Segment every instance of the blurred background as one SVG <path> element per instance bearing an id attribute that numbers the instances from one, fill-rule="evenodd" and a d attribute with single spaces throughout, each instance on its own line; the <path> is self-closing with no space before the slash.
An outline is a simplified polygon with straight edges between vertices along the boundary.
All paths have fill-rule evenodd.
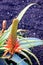
<path id="1" fill-rule="evenodd" d="M 0 0 L 0 31 L 2 28 L 2 22 L 3 20 L 7 20 L 7 29 L 9 27 L 12 22 L 12 19 L 18 16 L 18 15 L 23 8 L 29 4 L 34 2 L 38 4 L 33 6 L 29 9 L 29 11 L 28 9 L 26 13 L 19 24 L 18 28 L 21 29 L 25 29 L 29 31 L 27 32 L 22 36 L 27 37 L 34 37 L 38 38 L 43 39 L 43 0 Z M 39 58 L 41 65 L 43 65 L 43 46 L 39 46 L 31 49 L 34 54 Z M 33 61 L 34 63 L 34 60 Z M 37 64 L 36 63 L 36 65 L 37 65 Z"/>

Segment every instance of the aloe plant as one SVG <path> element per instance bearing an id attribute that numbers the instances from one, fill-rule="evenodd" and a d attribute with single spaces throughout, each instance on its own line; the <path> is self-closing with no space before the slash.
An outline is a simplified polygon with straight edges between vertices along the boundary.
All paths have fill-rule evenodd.
<path id="1" fill-rule="evenodd" d="M 9 28 L 5 31 L 4 32 L 0 37 L 0 54 L 3 50 L 4 54 L 1 56 L 0 57 L 1 58 L 5 58 L 3 59 L 8 58 L 8 59 L 11 58 L 9 59 L 17 63 L 17 65 L 30 65 L 31 64 L 32 65 L 32 62 L 30 57 L 28 56 L 30 55 L 33 56 L 36 61 L 37 61 L 38 65 L 40 65 L 40 63 L 38 59 L 32 52 L 30 49 L 31 48 L 36 46 L 43 45 L 43 40 L 41 40 L 37 38 L 33 38 L 29 37 L 30 38 L 25 38 L 21 36 L 20 37 L 17 33 L 18 31 L 17 26 L 18 28 L 18 24 L 27 10 L 28 9 L 33 5 L 37 4 L 36 3 L 32 3 L 30 4 L 23 9 L 19 14 L 17 18 L 14 18 L 12 23 Z M 22 59 L 18 56 L 20 55 L 15 54 L 17 53 L 22 54 L 29 62 L 30 63 L 25 62 L 23 57 L 23 59 Z M 9 51 L 10 54 L 8 54 Z M 19 32 L 21 31 L 20 29 Z M 26 54 L 28 53 L 29 55 Z M 6 41 L 7 39 L 7 43 Z"/>

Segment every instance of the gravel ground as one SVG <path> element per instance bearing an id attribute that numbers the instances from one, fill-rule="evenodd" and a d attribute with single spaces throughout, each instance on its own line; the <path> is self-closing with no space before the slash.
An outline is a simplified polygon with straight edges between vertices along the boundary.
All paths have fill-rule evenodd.
<path id="1" fill-rule="evenodd" d="M 35 5 L 30 8 L 26 13 L 19 24 L 18 28 L 27 29 L 30 31 L 27 33 L 26 32 L 26 36 L 31 37 L 36 37 L 42 39 L 43 39 L 43 0 L 0 0 L 0 30 L 2 28 L 1 25 L 3 20 L 6 19 L 7 21 L 7 29 L 11 23 L 13 18 L 16 17 L 17 17 L 17 16 L 22 9 L 27 5 L 33 2 L 39 3 L 37 4 L 39 5 Z M 37 46 L 39 47 L 32 48 L 32 51 L 35 55 L 36 53 L 36 55 L 39 59 L 41 63 L 41 65 L 43 65 L 43 46 Z M 38 65 L 33 61 L 35 64 L 33 65 Z"/>

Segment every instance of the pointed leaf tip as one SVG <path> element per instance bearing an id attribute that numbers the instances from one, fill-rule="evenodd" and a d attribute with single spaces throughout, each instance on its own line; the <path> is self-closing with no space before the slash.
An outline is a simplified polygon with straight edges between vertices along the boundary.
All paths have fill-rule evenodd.
<path id="1" fill-rule="evenodd" d="M 32 3 L 28 5 L 27 5 L 19 14 L 17 18 L 19 21 L 20 23 L 20 19 L 21 20 L 23 16 L 26 12 L 31 6 L 36 4 L 37 3 Z"/>

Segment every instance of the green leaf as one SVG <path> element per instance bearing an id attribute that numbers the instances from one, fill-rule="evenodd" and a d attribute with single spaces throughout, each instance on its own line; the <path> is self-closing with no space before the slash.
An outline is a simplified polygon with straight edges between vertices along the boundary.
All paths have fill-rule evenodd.
<path id="1" fill-rule="evenodd" d="M 32 62 L 30 58 L 27 54 L 22 51 L 19 52 L 19 53 L 26 57 L 31 65 L 32 65 Z"/>
<path id="2" fill-rule="evenodd" d="M 23 16 L 26 12 L 31 6 L 36 4 L 37 3 L 32 3 L 30 4 L 23 9 L 19 14 L 17 18 L 19 21 L 21 20 Z"/>
<path id="3" fill-rule="evenodd" d="M 20 62 L 22 59 L 16 54 L 15 53 L 11 59 L 13 61 L 17 63 L 17 65 L 19 61 Z M 24 61 L 23 61 L 18 65 L 28 65 L 30 64 L 28 64 Z"/>
<path id="4" fill-rule="evenodd" d="M 23 59 L 27 59 L 25 58 L 21 59 L 17 64 L 18 65 L 20 65 L 21 62 L 25 60 Z"/>
<path id="5" fill-rule="evenodd" d="M 39 38 L 35 38 L 31 37 L 33 38 L 30 37 L 28 38 L 24 38 L 18 39 L 20 44 L 22 48 L 29 48 L 41 45 L 43 45 L 43 40 L 37 39 Z"/>
<path id="6" fill-rule="evenodd" d="M 22 50 L 26 52 L 29 54 L 34 57 L 38 64 L 39 65 L 40 65 L 40 63 L 38 59 L 35 55 L 36 54 L 34 54 L 31 52 L 25 49 Z"/>

